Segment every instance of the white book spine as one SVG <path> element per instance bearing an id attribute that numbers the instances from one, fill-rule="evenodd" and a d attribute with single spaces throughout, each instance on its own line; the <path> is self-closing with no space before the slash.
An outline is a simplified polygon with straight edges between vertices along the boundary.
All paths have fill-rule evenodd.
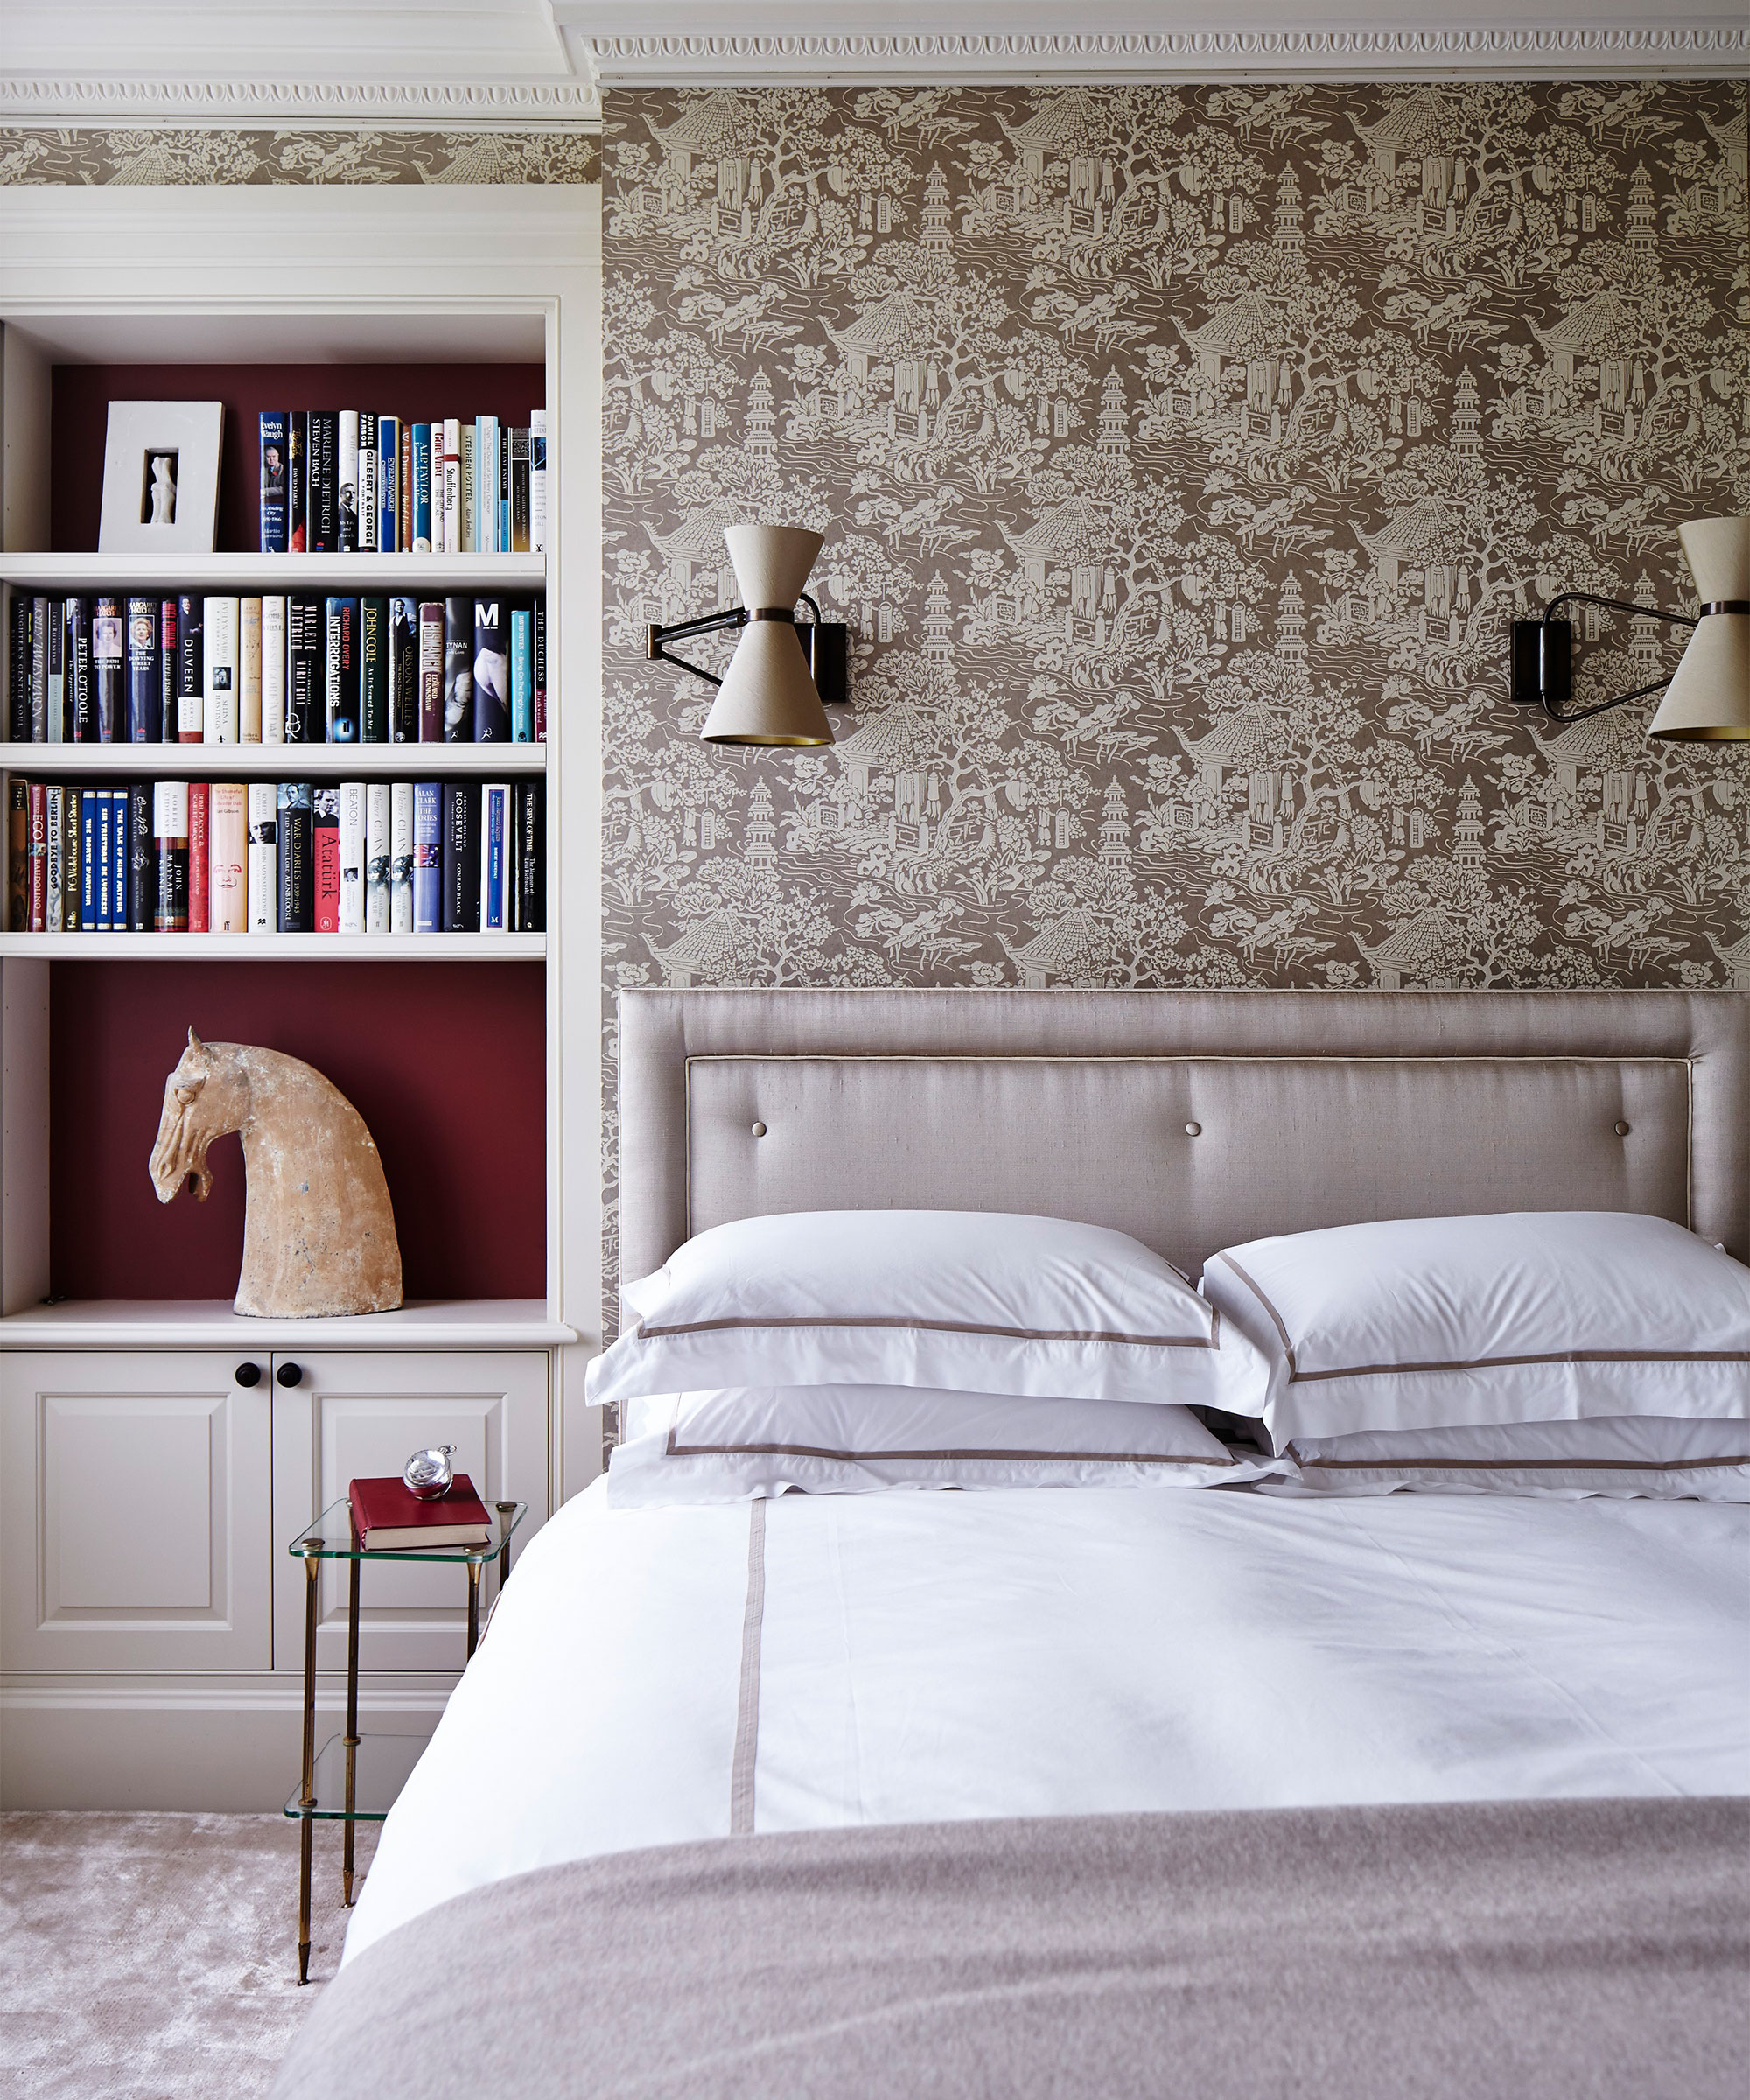
<path id="1" fill-rule="evenodd" d="M 240 602 L 235 597 L 206 597 L 203 607 L 203 648 L 204 666 L 203 733 L 206 743 L 237 743 L 240 732 L 239 654 Z"/>
<path id="2" fill-rule="evenodd" d="M 46 795 L 46 886 L 45 930 L 59 933 L 63 927 L 65 789 L 60 786 L 49 785 Z"/>
<path id="3" fill-rule="evenodd" d="M 360 419 L 358 411 L 339 411 L 337 416 L 338 451 L 337 477 L 341 514 L 341 551 L 358 550 Z M 345 522 L 347 511 L 351 512 L 350 524 Z"/>
<path id="4" fill-rule="evenodd" d="M 257 745 L 262 741 L 262 662 L 263 658 L 262 603 L 260 598 L 246 597 L 240 600 L 240 676 L 239 722 L 240 741 Z"/>
<path id="5" fill-rule="evenodd" d="M 340 903 L 338 925 L 340 934 L 362 934 L 365 929 L 365 899 L 366 783 L 355 781 L 340 783 L 339 797 Z"/>
<path id="6" fill-rule="evenodd" d="M 483 553 L 489 550 L 490 543 L 487 535 L 487 520 L 485 492 L 489 450 L 486 417 L 481 416 L 475 419 L 473 527 L 473 551 Z"/>
<path id="7" fill-rule="evenodd" d="M 389 876 L 390 865 L 390 788 L 388 782 L 374 781 L 368 785 L 366 804 L 365 891 L 365 930 L 370 934 L 387 934 L 390 929 Z"/>
<path id="8" fill-rule="evenodd" d="M 547 547 L 549 500 L 547 413 L 543 409 L 530 411 L 530 550 L 543 553 Z"/>
<path id="9" fill-rule="evenodd" d="M 284 743 L 286 686 L 286 599 L 284 596 L 264 596 L 262 600 L 261 629 L 261 737 L 264 744 Z"/>
<path id="10" fill-rule="evenodd" d="M 482 787 L 480 842 L 481 890 L 480 929 L 482 933 L 504 933 L 509 929 L 509 872 L 512 848 L 511 797 L 508 783 L 486 783 Z"/>
<path id="11" fill-rule="evenodd" d="M 358 543 L 360 552 L 375 552 L 378 549 L 381 462 L 375 416 L 370 414 L 360 426 L 359 457 L 359 496 Z"/>
<path id="12" fill-rule="evenodd" d="M 248 928 L 251 934 L 273 934 L 276 931 L 277 910 L 276 784 L 271 781 L 249 783 L 248 792 Z"/>
<path id="13" fill-rule="evenodd" d="M 396 934 L 413 933 L 414 785 L 408 781 L 396 781 L 390 786 L 389 900 L 389 930 Z"/>
<path id="14" fill-rule="evenodd" d="M 442 466 L 442 550 L 447 553 L 461 552 L 461 526 L 460 420 L 448 417 L 441 424 Z M 434 425 L 434 437 L 438 426 Z"/>
<path id="15" fill-rule="evenodd" d="M 461 551 L 467 554 L 476 551 L 476 436 L 477 425 L 472 422 L 463 423 L 459 430 Z"/>

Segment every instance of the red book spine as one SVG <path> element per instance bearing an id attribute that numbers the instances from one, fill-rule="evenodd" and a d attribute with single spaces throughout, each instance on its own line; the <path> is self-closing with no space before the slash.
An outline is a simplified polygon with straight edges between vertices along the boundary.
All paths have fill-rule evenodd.
<path id="1" fill-rule="evenodd" d="M 337 824 L 318 824 L 312 828 L 314 929 L 319 934 L 338 933 L 340 876 L 340 832 Z"/>
<path id="2" fill-rule="evenodd" d="M 29 788 L 28 928 L 32 933 L 46 932 L 47 867 L 46 784 L 32 781 Z"/>
<path id="3" fill-rule="evenodd" d="M 188 792 L 189 827 L 188 928 L 191 933 L 207 933 L 210 929 L 210 794 L 208 783 L 191 783 Z"/>
<path id="4" fill-rule="evenodd" d="M 400 529 L 401 545 L 403 550 L 410 550 L 413 544 L 412 527 L 413 497 L 411 426 L 403 421 L 401 425 L 400 465 L 402 487 L 400 517 L 402 522 Z"/>

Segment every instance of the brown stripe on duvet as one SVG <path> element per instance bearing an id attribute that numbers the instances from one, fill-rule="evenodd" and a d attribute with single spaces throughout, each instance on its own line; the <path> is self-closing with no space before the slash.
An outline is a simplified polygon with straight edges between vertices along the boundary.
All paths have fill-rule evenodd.
<path id="1" fill-rule="evenodd" d="M 1300 1469 L 1394 1471 L 1512 1471 L 1528 1470 L 1670 1472 L 1750 1466 L 1750 1456 L 1704 1458 L 1684 1460 L 1555 1459 L 1486 1460 L 1450 1458 L 1345 1460 L 1327 1458 L 1298 1459 L 1291 1448 L 1287 1454 Z"/>
<path id="2" fill-rule="evenodd" d="M 785 1317 L 735 1316 L 699 1322 L 662 1326 L 640 1324 L 635 1331 L 639 1338 L 666 1338 L 729 1330 L 837 1328 L 841 1327 L 892 1329 L 990 1336 L 1023 1340 L 1094 1342 L 1152 1348 L 1219 1348 L 1220 1315 L 1211 1307 L 1211 1327 L 1208 1337 L 1145 1335 L 1094 1330 L 1038 1330 L 996 1325 L 930 1320 L 903 1316 L 856 1315 L 788 1316 Z"/>
<path id="3" fill-rule="evenodd" d="M 794 1456 L 850 1463 L 868 1460 L 1040 1460 L 1163 1465 L 1234 1466 L 1242 1462 L 1235 1458 L 1126 1452 L 1016 1450 L 980 1448 L 914 1450 L 882 1449 L 861 1452 L 775 1443 L 746 1443 L 685 1446 L 676 1441 L 677 1431 L 671 1426 L 665 1450 L 665 1456 L 741 1455 Z"/>

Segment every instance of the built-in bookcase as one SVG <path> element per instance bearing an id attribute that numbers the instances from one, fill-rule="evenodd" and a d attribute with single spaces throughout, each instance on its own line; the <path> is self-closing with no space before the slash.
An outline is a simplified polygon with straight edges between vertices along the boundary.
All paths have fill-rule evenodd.
<path id="1" fill-rule="evenodd" d="M 282 1796 L 294 1706 L 281 1547 L 335 1479 L 395 1466 L 432 1424 L 474 1438 L 486 1491 L 529 1501 L 535 1522 L 597 1471 L 599 1435 L 581 1399 L 599 1294 L 597 780 L 598 771 L 598 226 L 593 191 L 390 189 L 10 192 L 1 196 L 0 598 L 144 592 L 546 595 L 547 741 L 530 745 L 0 745 L 0 808 L 13 773 L 44 780 L 545 778 L 545 932 L 476 935 L 0 934 L 0 1425 L 10 1470 L 0 1558 L 0 1754 L 6 1802 L 266 1806 Z M 260 556 L 240 541 L 234 470 L 213 555 L 136 560 L 54 542 L 95 507 L 55 496 L 58 472 L 101 471 L 102 431 L 56 436 L 55 370 L 75 399 L 103 366 L 128 366 L 128 398 L 195 396 L 192 373 L 273 366 L 279 407 L 341 404 L 396 414 L 409 368 L 458 416 L 495 412 L 470 382 L 480 369 L 532 368 L 550 423 L 549 546 L 542 555 Z M 410 1302 L 400 1312 L 347 1322 L 250 1323 L 215 1296 L 226 1220 L 188 1225 L 150 1203 L 145 1164 L 186 1005 L 222 1017 L 200 1031 L 308 1055 L 379 1118 L 410 1270 Z M 416 1570 L 365 1626 L 365 1697 L 399 1718 L 441 1707 L 456 1598 Z M 141 1539 L 136 1596 L 108 1597 L 68 1497 L 114 1497 L 143 1466 L 165 1507 L 212 1536 L 188 1558 Z M 230 1732 L 232 1768 L 211 1784 L 172 1776 L 181 1746 L 162 1673 L 202 1669 L 201 1732 Z M 110 1751 L 74 1718 L 95 1699 L 114 1710 Z M 419 1083 L 390 1101 L 399 1038 Z M 107 1758 L 162 1774 L 117 1790 Z M 228 417 L 227 446 L 255 449 L 255 426 Z M 260 1395 L 235 1373 L 252 1362 L 278 1382 Z M 241 1227 L 241 1160 L 234 1160 L 227 1216 Z M 235 1671 L 236 1701 L 214 1692 L 213 1671 Z M 420 1263 L 444 1293 L 416 1298 Z M 80 1206 L 108 1221 L 80 1232 Z"/>

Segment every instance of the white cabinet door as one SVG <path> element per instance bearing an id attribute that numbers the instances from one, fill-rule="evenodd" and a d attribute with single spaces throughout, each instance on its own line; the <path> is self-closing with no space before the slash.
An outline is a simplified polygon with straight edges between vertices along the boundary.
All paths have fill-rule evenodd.
<path id="1" fill-rule="evenodd" d="M 282 1351 L 274 1357 L 276 1658 L 278 1670 L 302 1670 L 304 1630 L 303 1570 L 287 1546 L 313 1514 L 346 1497 L 353 1478 L 398 1475 L 414 1449 L 446 1443 L 454 1446 L 453 1465 L 488 1502 L 500 1498 L 524 1501 L 531 1506 L 516 1536 L 513 1561 L 549 1508 L 548 1357 L 542 1352 Z M 461 1564 L 431 1568 L 387 1561 L 360 1569 L 360 1667 L 363 1671 L 459 1672 L 466 1653 L 467 1577 Z M 318 1669 L 345 1670 L 347 1563 L 326 1562 L 319 1579 Z M 287 1387 L 280 1375 L 295 1364 L 299 1382 Z M 490 1573 L 482 1582 L 483 1609 L 496 1580 Z"/>
<path id="2" fill-rule="evenodd" d="M 214 1352 L 25 1352 L 0 1354 L 0 1666 L 7 1670 L 261 1670 L 271 1667 L 270 1405 L 265 1352 L 257 1386 L 235 1383 L 236 1359 Z"/>

